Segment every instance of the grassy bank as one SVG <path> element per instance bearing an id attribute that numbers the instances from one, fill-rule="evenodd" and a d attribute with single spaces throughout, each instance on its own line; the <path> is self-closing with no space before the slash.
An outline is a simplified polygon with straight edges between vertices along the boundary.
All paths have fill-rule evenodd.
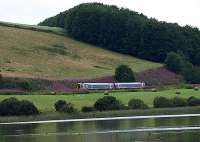
<path id="1" fill-rule="evenodd" d="M 31 116 L 9 117 L 0 117 L 0 123 L 9 122 L 20 122 L 25 121 L 23 122 L 30 121 L 36 121 L 55 120 L 59 120 L 84 118 L 93 118 L 112 117 L 118 117 L 135 116 L 154 115 L 163 115 L 182 114 L 199 114 L 200 112 L 200 107 L 181 107 L 177 108 L 166 108 L 156 109 L 138 110 L 129 110 L 111 111 L 99 112 L 83 113 L 79 112 L 79 113 L 69 115 L 69 114 L 56 113 L 56 112 L 53 113 L 43 114 L 36 116 Z"/>
<path id="2" fill-rule="evenodd" d="M 74 104 L 76 108 L 80 110 L 84 106 L 92 106 L 96 100 L 104 96 L 104 94 L 103 93 L 99 93 L 79 94 L 67 94 L 47 95 L 39 95 L 43 93 L 28 93 L 25 95 L 0 95 L 0 101 L 7 98 L 11 97 L 15 97 L 20 100 L 24 100 L 23 99 L 32 101 L 38 108 L 42 113 L 50 113 L 48 112 L 55 113 L 54 104 L 57 100 L 65 100 Z M 196 91 L 193 89 L 168 89 L 164 90 L 161 90 L 156 92 L 146 91 L 140 90 L 142 91 L 132 92 L 113 92 L 108 95 L 114 96 L 118 99 L 122 101 L 125 105 L 127 105 L 129 100 L 133 98 L 137 98 L 142 100 L 150 107 L 154 106 L 153 105 L 153 99 L 157 96 L 162 96 L 170 98 L 177 96 L 176 92 L 180 92 L 179 97 L 188 98 L 191 96 L 196 96 L 194 97 L 200 98 L 200 90 Z"/>
<path id="3" fill-rule="evenodd" d="M 144 71 L 144 70 L 157 68 L 162 66 L 162 64 L 156 63 L 113 52 L 94 46 L 73 40 L 73 39 L 51 33 L 43 32 L 40 27 L 36 30 L 21 28 L 21 25 L 15 27 L 10 25 L 6 26 L 6 22 L 2 27 L 0 22 L 0 34 L 1 32 L 0 43 L 1 46 L 0 51 L 1 55 L 0 62 L 1 74 L 7 77 L 30 78 L 39 78 L 56 80 L 59 79 L 80 79 L 95 78 L 105 76 L 113 75 L 115 67 L 121 64 L 127 64 L 136 72 Z"/>

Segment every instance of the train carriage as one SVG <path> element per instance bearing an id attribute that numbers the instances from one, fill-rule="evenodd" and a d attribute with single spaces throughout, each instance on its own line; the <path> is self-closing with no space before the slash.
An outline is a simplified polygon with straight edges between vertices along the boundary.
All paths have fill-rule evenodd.
<path id="1" fill-rule="evenodd" d="M 145 83 L 141 82 L 134 82 L 130 83 L 79 83 L 80 88 L 90 90 L 107 90 L 122 89 L 140 89 L 145 87 Z"/>

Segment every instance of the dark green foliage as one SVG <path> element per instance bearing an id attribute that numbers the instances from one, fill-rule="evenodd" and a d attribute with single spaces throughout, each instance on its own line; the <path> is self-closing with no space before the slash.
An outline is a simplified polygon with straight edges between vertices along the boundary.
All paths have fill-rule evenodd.
<path id="1" fill-rule="evenodd" d="M 165 64 L 166 68 L 174 72 L 179 73 L 181 72 L 183 61 L 182 57 L 178 54 L 174 52 L 171 52 L 167 54 L 167 59 L 166 57 Z"/>
<path id="2" fill-rule="evenodd" d="M 188 98 L 187 101 L 188 105 L 191 106 L 200 106 L 200 99 L 197 98 L 192 96 L 193 97 Z"/>
<path id="3" fill-rule="evenodd" d="M 66 101 L 64 100 L 58 100 L 54 105 L 54 106 L 56 110 L 56 111 L 61 112 L 65 111 L 64 110 L 65 104 L 66 106 Z"/>
<path id="4" fill-rule="evenodd" d="M 22 100 L 21 102 L 20 100 L 20 107 L 19 111 L 21 114 L 22 115 L 35 115 L 39 114 L 39 112 L 36 106 L 31 102 L 26 100 Z"/>
<path id="5" fill-rule="evenodd" d="M 77 111 L 74 107 L 75 106 L 71 103 L 66 103 L 66 104 L 63 109 L 64 112 L 67 113 L 73 113 Z"/>
<path id="6" fill-rule="evenodd" d="M 114 110 L 120 110 L 123 106 L 123 104 L 118 100 L 114 97 L 112 96 L 106 96 L 96 101 L 94 105 L 94 108 L 99 111 Z"/>
<path id="7" fill-rule="evenodd" d="M 200 83 L 200 68 L 198 67 L 190 66 L 185 67 L 182 71 L 182 74 L 185 80 L 189 83 Z"/>
<path id="8" fill-rule="evenodd" d="M 72 103 L 68 103 L 64 100 L 61 100 L 57 101 L 54 105 L 54 106 L 56 110 L 56 111 L 61 112 L 71 113 L 76 112 L 76 109 L 75 109 L 73 104 Z"/>
<path id="9" fill-rule="evenodd" d="M 48 90 L 52 87 L 51 84 L 52 84 L 51 81 L 47 80 L 33 79 L 27 79 L 19 78 L 15 77 L 17 78 L 3 77 L 5 78 L 2 78 L 0 85 L 0 89 L 19 89 L 19 88 L 25 91 L 35 91 L 44 90 L 44 88 Z"/>
<path id="10" fill-rule="evenodd" d="M 172 107 L 173 106 L 173 102 L 169 99 L 164 97 L 157 97 L 155 98 L 154 99 L 154 103 L 153 101 L 154 108 L 159 108 Z"/>
<path id="11" fill-rule="evenodd" d="M 148 107 L 142 100 L 138 99 L 131 99 L 128 103 L 128 107 L 131 109 L 147 109 Z"/>
<path id="12" fill-rule="evenodd" d="M 39 112 L 35 105 L 34 104 L 30 102 L 25 100 L 21 101 L 20 101 L 15 98 L 11 97 L 11 98 L 6 99 L 1 102 L 0 105 L 0 115 L 5 116 L 22 115 L 35 115 L 39 114 Z"/>
<path id="13" fill-rule="evenodd" d="M 1 82 L 3 78 L 1 74 L 0 75 L 0 82 Z"/>
<path id="14" fill-rule="evenodd" d="M 1 102 L 0 105 L 0 113 L 2 116 L 17 115 L 19 114 L 20 106 L 20 101 L 19 101 L 15 98 L 11 97 L 11 98 L 6 99 Z"/>
<path id="15" fill-rule="evenodd" d="M 134 82 L 135 81 L 135 77 L 133 72 L 131 68 L 126 65 L 121 65 L 117 67 L 115 71 L 115 79 L 119 82 Z"/>
<path id="16" fill-rule="evenodd" d="M 82 108 L 82 112 L 90 112 L 95 111 L 95 108 L 94 107 L 84 106 Z"/>
<path id="17" fill-rule="evenodd" d="M 68 31 L 68 35 L 78 40 L 88 42 L 110 50 L 132 55 L 142 58 L 147 59 L 154 61 L 162 62 L 165 60 L 167 53 L 172 52 L 170 51 L 176 52 L 180 51 L 184 56 L 188 58 L 190 62 L 196 65 L 200 65 L 200 34 L 199 29 L 188 26 L 182 27 L 177 24 L 161 22 L 155 19 L 150 19 L 143 15 L 136 12 L 114 6 L 105 5 L 98 3 L 85 3 L 77 6 L 73 8 L 61 13 L 54 17 L 47 19 L 39 25 L 53 26 L 56 27 L 63 27 Z"/>
<path id="18" fill-rule="evenodd" d="M 31 89 L 31 84 L 27 81 L 23 82 L 22 81 L 19 85 L 21 89 L 28 91 L 32 90 Z"/>
<path id="19" fill-rule="evenodd" d="M 174 72 L 181 74 L 186 82 L 191 83 L 200 83 L 200 68 L 196 66 L 194 66 L 191 62 L 187 61 L 187 60 L 182 54 L 182 56 L 177 53 L 173 52 L 169 52 L 165 61 L 165 64 L 166 68 Z"/>
<path id="20" fill-rule="evenodd" d="M 172 99 L 173 103 L 173 107 L 180 107 L 187 106 L 187 100 L 179 97 L 175 97 Z"/>

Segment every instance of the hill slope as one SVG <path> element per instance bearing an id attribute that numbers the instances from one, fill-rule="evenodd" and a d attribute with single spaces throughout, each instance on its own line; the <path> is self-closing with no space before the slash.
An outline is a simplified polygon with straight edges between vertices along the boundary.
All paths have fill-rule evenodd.
<path id="1" fill-rule="evenodd" d="M 14 77 L 33 78 L 56 79 L 72 79 L 91 78 L 95 78 L 104 76 L 113 75 L 115 67 L 121 64 L 128 64 L 134 71 L 138 72 L 163 66 L 160 64 L 139 59 L 129 56 L 112 52 L 93 46 L 80 42 L 74 40 L 63 36 L 50 33 L 43 32 L 22 28 L 16 28 L 12 26 L 6 26 L 5 24 L 0 26 L 0 51 L 1 55 L 0 60 L 0 72 L 3 76 Z"/>

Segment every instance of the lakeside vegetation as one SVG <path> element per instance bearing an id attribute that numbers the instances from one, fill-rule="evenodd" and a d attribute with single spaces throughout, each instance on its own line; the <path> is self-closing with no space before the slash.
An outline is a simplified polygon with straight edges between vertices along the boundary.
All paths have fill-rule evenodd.
<path id="1" fill-rule="evenodd" d="M 53 112 L 51 113 L 44 113 L 39 115 L 31 116 L 12 116 L 0 117 L 0 123 L 18 122 L 25 121 L 23 122 L 32 121 L 37 121 L 56 120 L 77 119 L 92 118 L 96 118 L 115 117 L 122 117 L 135 116 L 154 115 L 163 115 L 186 114 L 199 114 L 200 107 L 199 106 L 196 106 L 192 107 L 182 107 L 172 108 L 159 108 L 153 109 L 127 110 L 108 111 L 100 112 L 95 112 L 81 113 L 83 112 L 71 114 Z"/>
<path id="2" fill-rule="evenodd" d="M 44 93 L 40 95 L 37 95 L 41 93 L 37 93 L 31 94 L 33 93 L 28 93 L 25 95 L 0 95 L 0 101 L 2 101 L 2 100 L 10 97 L 14 97 L 20 100 L 27 100 L 33 102 L 39 110 L 43 113 L 50 113 L 55 112 L 54 105 L 55 102 L 59 100 L 64 100 L 73 104 L 74 104 L 75 109 L 76 108 L 80 111 L 83 106 L 93 106 L 95 101 L 96 101 L 104 96 L 104 93 L 99 93 L 79 94 L 65 94 L 65 93 L 54 95 L 44 95 Z M 153 101 L 155 97 L 159 97 L 161 96 L 169 98 L 172 98 L 178 96 L 182 98 L 188 98 L 192 96 L 199 98 L 200 98 L 200 90 L 188 89 L 165 89 L 167 90 L 162 90 L 155 92 L 150 91 L 152 90 L 146 91 L 128 92 L 115 92 L 109 93 L 110 96 L 114 96 L 115 97 L 123 103 L 123 104 L 128 105 L 128 101 L 133 98 L 143 100 L 145 104 L 149 106 L 151 109 L 153 106 Z"/>

